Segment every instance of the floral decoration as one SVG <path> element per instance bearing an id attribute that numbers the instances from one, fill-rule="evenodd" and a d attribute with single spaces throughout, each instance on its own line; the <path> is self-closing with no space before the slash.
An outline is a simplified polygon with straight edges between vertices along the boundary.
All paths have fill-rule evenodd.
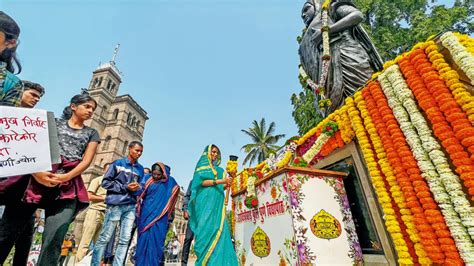
<path id="1" fill-rule="evenodd" d="M 448 49 L 455 62 L 471 81 L 471 85 L 474 85 L 474 55 L 468 51 L 466 47 L 462 45 L 457 37 L 451 32 L 445 32 L 440 38 L 443 45 L 445 47 Z"/>

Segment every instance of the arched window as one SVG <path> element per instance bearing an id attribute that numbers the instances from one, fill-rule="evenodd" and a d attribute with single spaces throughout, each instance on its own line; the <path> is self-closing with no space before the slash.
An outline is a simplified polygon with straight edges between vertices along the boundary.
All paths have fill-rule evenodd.
<path id="1" fill-rule="evenodd" d="M 111 136 L 107 136 L 105 140 L 104 139 L 104 143 L 102 149 L 102 150 L 106 150 L 108 149 L 111 138 Z"/>
<path id="2" fill-rule="evenodd" d="M 93 85 L 94 89 L 96 86 L 97 88 L 98 82 L 99 81 L 97 77 L 94 79 Z"/>
<path id="3" fill-rule="evenodd" d="M 113 113 L 113 120 L 117 120 L 119 111 L 118 109 L 115 109 Z"/>
<path id="4" fill-rule="evenodd" d="M 116 84 L 114 83 L 113 83 L 110 90 L 112 93 L 115 91 Z"/>
<path id="5" fill-rule="evenodd" d="M 112 81 L 110 80 L 108 80 L 107 86 L 107 90 L 111 91 L 110 90 L 112 84 Z"/>
<path id="6" fill-rule="evenodd" d="M 103 77 L 100 77 L 99 80 L 98 85 L 96 86 L 100 87 L 102 83 L 103 79 Z"/>
<path id="7" fill-rule="evenodd" d="M 105 118 L 107 121 L 107 107 L 104 105 L 102 108 L 101 114 L 100 116 Z"/>
<path id="8" fill-rule="evenodd" d="M 136 117 L 133 117 L 131 122 L 131 126 L 134 127 L 136 122 Z"/>
<path id="9" fill-rule="evenodd" d="M 130 124 L 131 118 L 131 113 L 128 113 L 127 120 L 127 124 L 131 125 Z"/>
<path id="10" fill-rule="evenodd" d="M 126 155 L 129 143 L 128 141 L 125 141 L 124 146 L 122 152 L 123 155 Z"/>
<path id="11" fill-rule="evenodd" d="M 140 123 L 141 122 L 137 120 L 136 123 L 136 128 L 139 129 Z"/>

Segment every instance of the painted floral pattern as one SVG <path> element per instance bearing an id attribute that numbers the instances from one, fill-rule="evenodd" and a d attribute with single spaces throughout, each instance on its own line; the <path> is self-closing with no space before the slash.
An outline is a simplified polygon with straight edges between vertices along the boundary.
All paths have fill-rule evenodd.
<path id="1" fill-rule="evenodd" d="M 342 211 L 344 226 L 344 228 L 348 236 L 348 240 L 350 244 L 350 251 L 348 256 L 353 259 L 355 265 L 362 264 L 362 251 L 357 236 L 354 221 L 353 223 L 348 199 L 345 191 L 343 182 L 341 178 L 328 177 L 322 176 L 315 176 L 300 174 L 289 173 L 287 183 L 284 181 L 282 185 L 288 193 L 288 200 L 291 204 L 293 219 L 301 224 L 305 224 L 306 219 L 303 215 L 303 210 L 301 206 L 305 196 L 300 190 L 302 185 L 311 178 L 318 178 L 323 180 L 335 190 L 336 194 L 334 198 L 339 204 Z M 308 239 L 306 235 L 308 230 L 308 228 L 299 225 L 295 230 L 295 246 L 298 252 L 298 258 L 302 264 L 310 263 L 316 259 L 316 256 L 312 253 L 310 249 L 306 244 Z"/>

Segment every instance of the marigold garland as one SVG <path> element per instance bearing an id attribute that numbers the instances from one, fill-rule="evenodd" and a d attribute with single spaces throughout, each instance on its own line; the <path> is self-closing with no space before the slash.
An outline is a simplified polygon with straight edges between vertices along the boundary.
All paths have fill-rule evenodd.
<path id="1" fill-rule="evenodd" d="M 441 77 L 449 88 L 455 99 L 458 105 L 462 107 L 463 111 L 467 114 L 468 118 L 472 125 L 474 125 L 474 97 L 468 92 L 465 84 L 459 80 L 459 76 L 457 72 L 451 68 L 451 66 L 445 61 L 444 57 L 438 50 L 438 46 L 432 41 L 428 41 L 425 49 L 425 53 L 428 54 L 429 59 L 433 65 L 434 68 L 439 72 Z"/>
<path id="2" fill-rule="evenodd" d="M 431 264 L 431 260 L 437 263 L 443 263 L 445 257 L 441 250 L 438 242 L 435 237 L 430 236 L 434 231 L 427 222 L 423 214 L 423 210 L 422 206 L 419 202 L 416 196 L 416 191 L 429 191 L 429 187 L 424 183 L 417 182 L 415 188 L 411 182 L 401 159 L 398 154 L 390 133 L 386 126 L 375 100 L 370 91 L 374 86 L 378 86 L 376 82 L 371 82 L 366 89 L 362 90 L 362 94 L 367 103 L 367 107 L 370 115 L 375 125 L 388 159 L 390 167 L 392 168 L 395 179 L 392 183 L 392 193 L 393 197 L 399 197 L 404 199 L 407 207 L 405 211 L 401 209 L 401 213 L 405 212 L 412 222 L 405 222 L 406 226 L 411 229 L 407 230 L 412 240 L 415 244 L 415 248 L 421 264 Z M 414 214 L 422 214 L 422 218 L 414 219 Z M 384 116 L 394 116 L 385 109 Z M 393 188 L 399 187 L 399 191 L 393 192 Z M 427 252 L 429 258 L 424 257 Z M 391 124 L 392 127 L 397 124 Z"/>
<path id="3" fill-rule="evenodd" d="M 460 43 L 465 47 L 466 47 L 467 51 L 474 55 L 474 39 L 469 36 L 470 35 L 463 34 L 456 32 L 452 33 L 457 37 Z"/>
<path id="4" fill-rule="evenodd" d="M 470 80 L 472 85 L 474 85 L 474 55 L 467 50 L 465 46 L 462 45 L 457 37 L 451 32 L 446 32 L 440 37 L 441 43 L 442 41 L 443 46 L 447 48 L 452 56 L 455 62 L 459 67 L 466 75 Z"/>
<path id="5" fill-rule="evenodd" d="M 468 153 L 464 152 L 463 147 L 474 150 L 474 143 L 468 146 L 465 140 L 474 137 L 474 128 L 454 99 L 449 90 L 436 71 L 431 67 L 424 50 L 419 49 L 412 52 L 409 57 L 400 62 L 400 67 L 421 108 L 426 112 L 427 116 L 431 123 L 434 133 L 438 138 L 450 157 L 458 173 L 466 186 L 469 190 L 469 195 L 474 196 L 474 163 L 469 157 Z M 474 220 L 471 220 L 469 227 L 474 227 Z M 474 238 L 474 228 L 470 237 Z M 468 166 L 473 166 L 466 169 L 468 170 L 462 170 Z"/>
<path id="6" fill-rule="evenodd" d="M 341 137 L 344 143 L 346 144 L 350 143 L 355 136 L 355 133 L 351 125 L 350 118 L 349 119 L 348 109 L 347 105 L 343 105 L 339 110 L 340 110 L 340 119 L 335 118 L 337 123 L 338 123 L 341 134 Z"/>
<path id="7" fill-rule="evenodd" d="M 466 128 L 470 128 L 474 129 L 454 100 L 448 90 L 441 81 L 434 69 L 427 66 L 421 68 L 420 65 L 430 65 L 422 49 L 414 51 L 406 58 L 400 62 L 400 67 L 420 106 L 426 113 L 432 125 L 434 133 L 438 138 L 450 157 L 458 173 L 466 180 L 473 180 L 469 177 L 474 174 L 474 167 L 466 167 L 474 165 L 473 163 L 461 146 L 462 139 L 458 139 L 459 135 L 458 133 Z M 474 214 L 467 199 L 461 206 L 457 206 L 456 210 L 460 215 L 463 225 L 467 228 L 472 240 L 474 237 Z M 451 187 L 456 186 L 455 190 L 462 193 L 462 189 L 459 179 L 455 174 L 449 175 L 449 183 Z M 458 118 L 446 121 L 455 114 L 459 114 Z M 457 123 L 455 127 L 451 128 L 450 124 Z M 413 66 L 415 61 L 417 65 L 417 69 Z M 420 72 L 416 71 L 420 68 Z"/>
<path id="8" fill-rule="evenodd" d="M 364 88 L 361 93 L 354 96 L 357 106 L 361 113 L 368 135 L 376 154 L 377 162 L 382 173 L 382 180 L 381 180 L 386 188 L 389 197 L 397 219 L 404 239 L 405 239 L 408 250 L 415 264 L 418 263 L 420 255 L 423 262 L 426 263 L 425 253 L 422 245 L 416 245 L 419 241 L 418 232 L 414 229 L 413 220 L 410 210 L 406 208 L 406 204 L 405 199 L 398 184 L 392 168 L 388 161 L 386 152 L 383 146 L 382 141 L 377 132 L 377 125 L 375 125 L 369 113 L 369 109 L 377 108 L 370 105 L 374 103 L 368 103 L 364 97 L 363 97 L 368 88 Z"/>
<path id="9" fill-rule="evenodd" d="M 406 138 L 412 149 L 425 178 L 430 185 L 430 189 L 438 203 L 440 207 L 462 258 L 466 263 L 470 263 L 474 262 L 474 252 L 472 241 L 455 210 L 460 211 L 469 212 L 469 208 L 465 207 L 466 200 L 460 186 L 456 181 L 457 177 L 453 174 L 439 145 L 433 138 L 426 122 L 413 99 L 413 95 L 398 69 L 398 65 L 393 65 L 378 77 L 383 90 Z M 450 232 L 446 230 L 441 230 L 435 233 L 439 236 L 449 236 Z M 430 210 L 428 214 L 434 212 Z M 444 192 L 448 191 L 449 195 Z"/>
<path id="10" fill-rule="evenodd" d="M 351 123 L 358 140 L 367 165 L 368 170 L 384 215 L 385 224 L 395 246 L 398 256 L 398 263 L 408 265 L 413 264 L 413 260 L 408 250 L 406 241 L 401 233 L 399 222 L 395 216 L 395 212 L 392 207 L 391 201 L 384 185 L 380 170 L 376 161 L 375 153 L 369 140 L 366 129 L 365 130 L 359 110 L 355 107 L 354 100 L 350 97 L 346 99 L 346 103 L 348 106 L 348 110 Z"/>
<path id="11" fill-rule="evenodd" d="M 391 139 L 387 140 L 389 145 L 391 140 L 393 146 L 387 154 L 395 170 L 399 171 L 396 175 L 403 192 L 407 200 L 407 207 L 411 208 L 414 215 L 414 222 L 420 233 L 421 241 L 425 248 L 429 257 L 436 263 L 451 263 L 453 259 L 459 261 L 460 257 L 458 252 L 451 237 L 439 237 L 430 233 L 447 228 L 445 221 L 435 202 L 430 192 L 424 193 L 430 189 L 421 174 L 413 154 L 409 147 L 401 129 L 398 124 L 392 111 L 389 106 L 386 98 L 378 82 L 371 82 L 368 87 L 376 105 L 375 109 L 379 114 L 385 124 L 385 129 L 390 133 Z M 450 249 L 454 248 L 457 252 L 443 252 L 439 244 L 450 245 Z M 446 256 L 446 261 L 443 260 Z"/>

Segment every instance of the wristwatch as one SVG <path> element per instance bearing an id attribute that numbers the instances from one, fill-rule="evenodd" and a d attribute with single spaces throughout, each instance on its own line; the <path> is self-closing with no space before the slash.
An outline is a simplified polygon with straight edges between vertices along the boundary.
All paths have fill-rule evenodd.
<path id="1" fill-rule="evenodd" d="M 213 185 L 216 186 L 217 184 L 216 180 L 214 178 L 213 183 Z"/>

